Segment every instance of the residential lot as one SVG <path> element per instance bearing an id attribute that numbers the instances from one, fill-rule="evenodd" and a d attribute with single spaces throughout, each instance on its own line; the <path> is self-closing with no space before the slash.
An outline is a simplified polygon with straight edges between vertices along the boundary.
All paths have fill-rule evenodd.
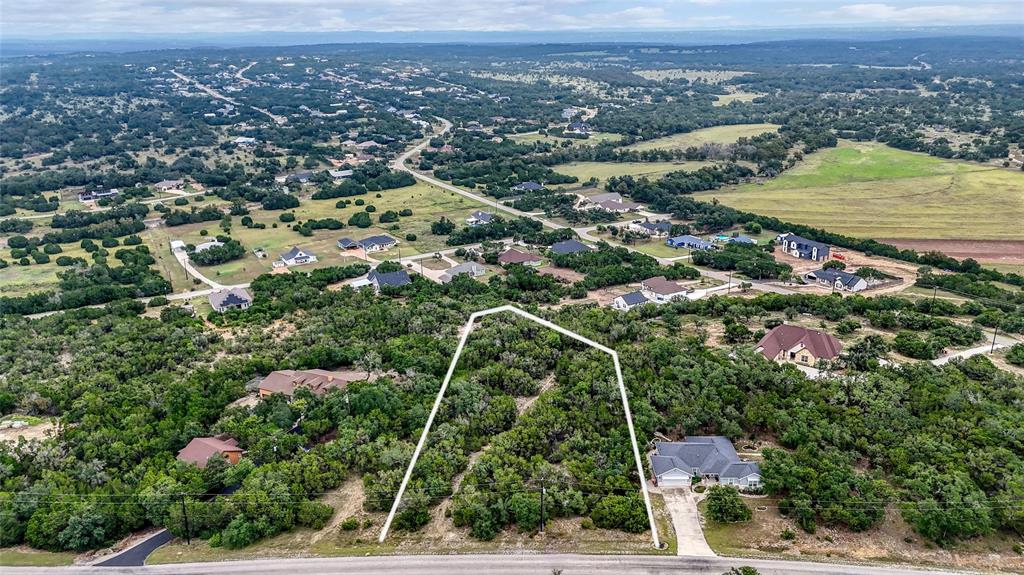
<path id="1" fill-rule="evenodd" d="M 708 143 L 727 144 L 734 143 L 741 137 L 751 137 L 767 132 L 776 132 L 780 127 L 775 124 L 763 123 L 759 124 L 744 124 L 717 126 L 636 143 L 623 149 L 640 151 L 656 149 L 683 149 L 693 146 L 700 146 Z"/>

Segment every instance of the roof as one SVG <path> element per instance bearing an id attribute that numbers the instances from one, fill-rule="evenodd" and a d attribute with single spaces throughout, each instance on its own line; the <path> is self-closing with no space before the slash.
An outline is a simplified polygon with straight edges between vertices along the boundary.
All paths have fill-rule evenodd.
<path id="1" fill-rule="evenodd" d="M 757 344 L 757 348 L 767 359 L 774 359 L 781 351 L 790 350 L 801 344 L 817 358 L 822 359 L 829 359 L 837 357 L 842 349 L 842 344 L 835 337 L 821 331 L 788 324 L 783 324 L 774 328 L 763 337 Z"/>
<path id="2" fill-rule="evenodd" d="M 293 246 L 289 251 L 281 255 L 281 259 L 284 260 L 294 259 L 294 258 L 304 254 L 309 256 L 309 253 L 295 246 Z"/>
<path id="3" fill-rule="evenodd" d="M 829 246 L 824 243 L 804 238 L 791 233 L 785 233 L 778 237 L 789 243 L 795 242 L 799 251 L 811 251 L 812 248 L 817 247 L 819 251 L 828 250 Z"/>
<path id="4" fill-rule="evenodd" d="M 643 287 L 659 295 L 672 295 L 686 291 L 684 287 L 672 281 L 668 280 L 663 276 L 659 276 L 647 279 L 642 282 Z"/>
<path id="5" fill-rule="evenodd" d="M 444 283 L 450 282 L 455 277 L 462 274 L 481 275 L 485 272 L 485 268 L 481 265 L 475 262 L 466 262 L 454 266 L 445 271 L 441 276 L 441 282 Z"/>
<path id="6" fill-rule="evenodd" d="M 358 241 L 345 237 L 338 240 L 337 243 L 338 247 L 345 249 L 361 247 Z"/>
<path id="7" fill-rule="evenodd" d="M 751 238 L 747 236 L 743 235 L 739 235 L 734 237 L 731 237 L 726 241 L 730 243 L 751 244 L 756 244 L 757 242 Z"/>
<path id="8" fill-rule="evenodd" d="M 535 191 L 540 190 L 544 188 L 541 184 L 532 181 L 528 181 L 516 185 L 512 187 L 513 190 L 524 191 Z"/>
<path id="9" fill-rule="evenodd" d="M 639 203 L 624 200 L 620 201 L 616 200 L 606 200 L 595 204 L 601 208 L 610 211 L 626 211 L 640 208 L 641 207 Z"/>
<path id="10" fill-rule="evenodd" d="M 373 270 L 368 274 L 367 278 L 372 282 L 379 287 L 400 287 L 411 283 L 411 278 L 405 270 L 400 270 L 392 272 L 386 272 L 384 273 Z"/>
<path id="11" fill-rule="evenodd" d="M 493 219 L 494 215 L 490 213 L 478 210 L 473 212 L 470 216 L 471 218 L 479 221 L 485 223 L 489 223 Z"/>
<path id="12" fill-rule="evenodd" d="M 396 239 L 387 235 L 377 235 L 371 236 L 358 240 L 358 244 L 365 248 L 369 246 L 383 246 L 397 243 Z"/>
<path id="13" fill-rule="evenodd" d="M 694 468 L 702 475 L 709 474 L 718 475 L 720 479 L 741 478 L 760 473 L 758 463 L 742 461 L 736 452 L 731 441 L 725 436 L 687 436 L 683 442 L 657 442 L 655 454 L 651 456 L 652 469 L 656 475 L 661 475 L 674 469 L 678 469 L 692 476 Z"/>
<path id="14" fill-rule="evenodd" d="M 594 203 L 599 203 L 607 201 L 621 202 L 623 198 L 619 193 L 615 192 L 606 193 L 598 194 L 586 198 L 587 201 Z"/>
<path id="15" fill-rule="evenodd" d="M 240 453 L 243 451 L 238 445 L 237 440 L 233 439 L 224 440 L 214 437 L 195 437 L 185 447 L 178 452 L 176 459 L 187 462 L 192 463 L 203 469 L 212 455 L 221 455 L 228 452 L 235 452 Z"/>
<path id="16" fill-rule="evenodd" d="M 824 280 L 830 283 L 835 283 L 838 278 L 844 286 L 851 287 L 862 281 L 861 277 L 851 273 L 836 269 L 823 269 L 813 271 L 807 274 L 821 280 Z"/>
<path id="17" fill-rule="evenodd" d="M 201 252 L 214 247 L 219 247 L 224 245 L 224 243 L 218 240 L 213 240 L 206 242 L 202 243 L 195 246 L 195 252 Z"/>
<path id="18" fill-rule="evenodd" d="M 229 289 L 216 291 L 209 294 L 209 299 L 211 306 L 218 310 L 228 307 L 239 306 L 252 303 L 253 297 L 243 288 L 234 287 Z"/>
<path id="19" fill-rule="evenodd" d="M 636 225 L 646 230 L 653 232 L 663 232 L 668 233 L 671 229 L 672 225 L 671 222 L 653 222 L 645 221 Z"/>
<path id="20" fill-rule="evenodd" d="M 318 369 L 310 370 L 280 370 L 272 372 L 260 381 L 258 386 L 260 390 L 272 393 L 281 393 L 288 396 L 292 396 L 296 387 L 302 386 L 308 388 L 316 395 L 322 395 L 331 389 L 345 387 L 348 383 L 362 379 L 353 372 L 335 372 Z"/>
<path id="21" fill-rule="evenodd" d="M 171 188 L 181 186 L 184 182 L 180 178 L 175 180 L 163 180 L 153 185 L 156 187 L 166 187 Z"/>
<path id="22" fill-rule="evenodd" d="M 569 254 L 587 251 L 591 251 L 591 247 L 575 239 L 571 239 L 559 242 L 552 245 L 549 249 L 556 254 Z"/>
<path id="23" fill-rule="evenodd" d="M 647 297 L 640 291 L 633 291 L 620 296 L 624 303 L 630 306 L 640 305 L 649 301 Z"/>
<path id="24" fill-rule="evenodd" d="M 519 263 L 538 262 L 542 260 L 542 258 L 534 254 L 513 249 L 509 249 L 500 255 L 498 259 L 498 263 L 506 264 Z"/>
<path id="25" fill-rule="evenodd" d="M 354 174 L 354 170 L 350 169 L 344 170 L 328 170 L 329 175 L 333 178 L 343 178 L 351 176 Z"/>

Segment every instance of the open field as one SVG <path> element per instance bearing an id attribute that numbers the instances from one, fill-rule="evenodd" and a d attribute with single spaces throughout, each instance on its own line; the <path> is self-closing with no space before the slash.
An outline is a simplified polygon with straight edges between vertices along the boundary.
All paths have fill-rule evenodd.
<path id="1" fill-rule="evenodd" d="M 50 262 L 45 264 L 37 264 L 33 263 L 27 266 L 20 265 L 10 257 L 10 250 L 0 250 L 0 258 L 7 260 L 10 265 L 4 269 L 0 269 L 0 296 L 21 296 L 56 287 L 59 280 L 57 273 L 69 269 L 56 265 L 56 259 L 61 256 L 81 257 L 91 264 L 93 260 L 90 254 L 80 247 L 79 243 L 61 244 L 62 253 L 50 255 Z M 113 254 L 119 249 L 124 249 L 120 246 L 115 248 L 109 248 L 110 256 L 109 261 L 113 261 Z M 94 241 L 99 245 L 99 239 Z"/>
<path id="2" fill-rule="evenodd" d="M 522 143 L 545 142 L 557 145 L 563 142 L 570 142 L 574 145 L 595 145 L 603 142 L 610 141 L 614 142 L 621 139 L 621 135 L 616 133 L 602 132 L 597 132 L 591 133 L 587 139 L 563 138 L 550 135 L 545 135 L 535 132 L 531 133 L 511 135 L 508 136 L 511 140 Z"/>
<path id="3" fill-rule="evenodd" d="M 740 91 L 717 96 L 717 100 L 713 103 L 713 106 L 725 106 L 733 102 L 739 102 L 744 103 L 751 102 L 755 99 L 766 94 Z"/>
<path id="4" fill-rule="evenodd" d="M 582 183 L 594 177 L 601 181 L 606 181 L 609 177 L 629 175 L 638 177 L 643 176 L 654 178 L 670 172 L 682 170 L 692 171 L 715 163 L 711 162 L 692 161 L 694 162 L 574 162 L 552 166 L 553 170 L 559 173 L 577 177 Z"/>
<path id="5" fill-rule="evenodd" d="M 710 84 L 717 84 L 738 77 L 752 74 L 752 72 L 728 70 L 699 70 L 677 69 L 659 69 L 635 70 L 634 74 L 649 80 L 659 81 L 664 80 L 672 80 L 685 79 L 691 81 L 700 81 Z"/>
<path id="6" fill-rule="evenodd" d="M 763 185 L 749 184 L 735 188 L 695 194 L 697 198 L 708 200 L 715 198 L 732 207 L 859 237 L 871 238 L 1024 240 L 1020 224 L 1024 219 L 1024 173 L 963 162 L 945 160 L 922 154 L 898 150 L 881 144 L 842 141 L 838 147 L 814 153 L 799 165 Z"/>
<path id="7" fill-rule="evenodd" d="M 1018 234 L 1020 239 L 1016 240 L 923 240 L 901 239 L 878 239 L 881 241 L 895 245 L 903 249 L 913 249 L 917 251 L 925 251 L 936 250 L 958 259 L 969 258 L 988 264 L 999 264 L 992 266 L 1007 272 L 1024 273 L 1024 229 L 1019 229 Z"/>
<path id="8" fill-rule="evenodd" d="M 889 508 L 880 526 L 858 534 L 847 530 L 820 526 L 814 535 L 804 533 L 792 520 L 779 515 L 776 500 L 770 498 L 744 499 L 753 510 L 753 520 L 744 523 L 722 524 L 706 519 L 706 500 L 699 505 L 705 519 L 704 530 L 708 543 L 715 552 L 723 555 L 781 559 L 798 557 L 805 560 L 829 561 L 837 558 L 860 562 L 893 562 L 921 566 L 940 566 L 987 571 L 1023 572 L 1021 558 L 1012 549 L 1014 538 L 1004 534 L 996 534 L 972 540 L 947 549 L 928 544 L 908 526 L 895 508 Z M 792 541 L 783 540 L 780 535 L 786 528 L 796 535 Z"/>
<path id="9" fill-rule="evenodd" d="M 24 546 L 0 548 L 0 566 L 13 567 L 50 567 L 71 565 L 76 557 L 76 553 L 64 552 L 51 552 L 36 550 Z"/>
<path id="10" fill-rule="evenodd" d="M 776 132 L 780 127 L 775 124 L 762 123 L 764 124 L 744 124 L 717 126 L 640 142 L 622 148 L 626 150 L 640 151 L 656 149 L 684 149 L 692 146 L 696 147 L 707 143 L 726 144 L 735 143 L 740 137 L 752 137 L 767 132 Z"/>

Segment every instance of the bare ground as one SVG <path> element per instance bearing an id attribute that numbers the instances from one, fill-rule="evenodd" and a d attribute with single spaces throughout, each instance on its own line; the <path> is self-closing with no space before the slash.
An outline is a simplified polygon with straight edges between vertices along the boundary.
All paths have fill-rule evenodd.
<path id="1" fill-rule="evenodd" d="M 958 259 L 970 257 L 982 263 L 1024 264 L 1024 239 L 1020 240 L 951 240 L 882 239 L 878 241 L 895 245 L 902 249 L 911 249 L 921 252 L 925 251 L 936 250 Z M 1024 238 L 1024 230 L 1020 235 Z"/>

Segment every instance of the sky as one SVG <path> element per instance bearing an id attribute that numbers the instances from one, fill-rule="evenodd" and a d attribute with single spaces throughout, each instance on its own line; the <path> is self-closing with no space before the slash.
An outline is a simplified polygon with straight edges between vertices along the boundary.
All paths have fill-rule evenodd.
<path id="1" fill-rule="evenodd" d="M 761 27 L 808 27 L 978 25 L 1024 22 L 1024 0 L 989 2 L 985 0 L 888 0 L 875 2 L 852 0 L 30 0 L 0 0 L 0 33 L 10 36 L 117 36 L 141 34 L 213 34 L 267 32 L 408 31 L 524 31 L 689 30 Z"/>

